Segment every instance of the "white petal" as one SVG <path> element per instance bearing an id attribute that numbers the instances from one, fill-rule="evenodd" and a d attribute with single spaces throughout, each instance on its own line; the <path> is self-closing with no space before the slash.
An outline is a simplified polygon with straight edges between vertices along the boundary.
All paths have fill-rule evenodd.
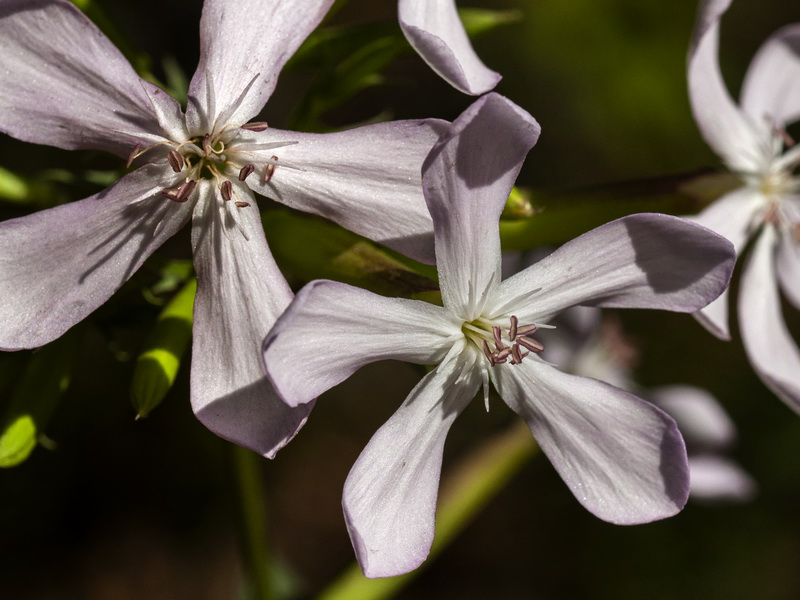
<path id="1" fill-rule="evenodd" d="M 757 492 L 757 486 L 752 477 L 733 461 L 717 455 L 698 455 L 689 458 L 691 481 L 691 488 L 690 495 L 692 499 L 713 502 L 725 501 L 730 502 L 745 502 L 753 499 Z"/>
<path id="2" fill-rule="evenodd" d="M 501 78 L 499 74 L 487 68 L 475 53 L 458 15 L 454 0 L 437 0 L 432 2 L 425 0 L 399 0 L 398 13 L 400 26 L 409 42 L 431 68 L 457 89 L 467 94 L 479 95 L 489 91 L 495 87 Z"/>
<path id="3" fill-rule="evenodd" d="M 740 286 L 740 294 L 738 306 L 740 329 L 746 351 L 752 365 L 764 383 L 795 411 L 800 412 L 800 352 L 785 325 L 781 311 L 775 271 L 775 255 L 777 243 L 777 233 L 772 226 L 766 225 L 758 237 L 745 265 Z"/>
<path id="4" fill-rule="evenodd" d="M 415 259 L 430 263 L 434 261 L 432 222 L 422 194 L 420 171 L 424 160 L 446 123 L 437 120 L 391 122 L 365 126 L 337 133 L 323 134 L 296 133 L 271 129 L 252 135 L 252 143 L 246 142 L 236 147 L 252 154 L 254 164 L 261 165 L 273 156 L 278 156 L 278 162 L 269 184 L 264 184 L 262 167 L 246 181 L 258 193 L 300 210 L 323 216 L 350 230 L 395 249 Z M 258 144 L 266 145 L 286 143 L 280 148 L 260 150 Z"/>
<path id="5" fill-rule="evenodd" d="M 190 85 L 187 118 L 191 134 L 196 135 L 219 129 L 227 123 L 245 123 L 259 113 L 273 91 L 281 69 L 313 29 L 317 26 L 332 4 L 332 0 L 274 0 L 270 2 L 259 0 L 206 0 L 200 24 L 201 40 L 201 59 Z"/>
<path id="6" fill-rule="evenodd" d="M 702 447 L 706 449 L 726 449 L 734 443 L 736 436 L 736 428 L 733 422 L 716 399 L 704 389 L 686 385 L 673 385 L 653 388 L 646 397 L 674 418 L 689 447 Z"/>
<path id="7" fill-rule="evenodd" d="M 0 348 L 7 350 L 38 347 L 57 338 L 100 306 L 137 270 L 149 255 L 188 221 L 191 207 L 168 200 L 160 194 L 163 183 L 170 181 L 162 166 L 149 165 L 127 176 L 113 186 L 89 198 L 0 223 L 0 326 Z"/>
<path id="8" fill-rule="evenodd" d="M 0 71 L 3 75 L 0 91 L 0 130 L 21 140 L 69 149 L 102 149 L 126 158 L 138 141 L 135 134 L 164 134 L 148 95 L 149 91 L 160 107 L 177 106 L 176 102 L 165 93 L 139 78 L 128 62 L 110 41 L 71 2 L 40 0 L 6 0 L 0 7 Z"/>
<path id="9" fill-rule="evenodd" d="M 469 322 L 480 315 L 485 301 L 492 296 L 501 275 L 501 259 L 498 220 L 527 153 L 537 141 L 540 131 L 539 125 L 528 113 L 501 96 L 491 93 L 477 100 L 452 124 L 431 152 L 423 167 L 423 190 L 433 219 L 436 242 L 436 256 L 444 305 Z"/>
<path id="10" fill-rule="evenodd" d="M 800 245 L 794 236 L 794 232 L 790 230 L 781 232 L 779 239 L 776 268 L 781 288 L 786 296 L 796 308 L 800 309 Z"/>
<path id="11" fill-rule="evenodd" d="M 722 15 L 727 9 L 732 0 L 706 0 L 700 6 L 689 54 L 688 65 L 688 79 L 689 97 L 696 122 L 708 144 L 720 155 L 733 170 L 750 172 L 757 169 L 759 141 L 753 126 L 732 99 L 726 87 L 719 68 L 718 56 L 719 22 Z"/>
<path id="12" fill-rule="evenodd" d="M 524 323 L 548 322 L 551 317 L 567 307 L 580 304 L 622 308 L 653 308 L 682 312 L 695 312 L 717 297 L 728 284 L 735 258 L 731 243 L 706 228 L 681 218 L 655 214 L 640 214 L 622 218 L 597 228 L 569 242 L 544 259 L 502 283 L 500 298 L 503 304 L 496 307 L 498 314 L 513 313 Z"/>
<path id="13" fill-rule="evenodd" d="M 756 221 L 759 214 L 765 207 L 766 199 L 756 190 L 750 187 L 742 187 L 727 194 L 690 219 L 720 234 L 732 242 L 738 255 L 742 252 L 749 238 L 757 225 Z M 727 289 L 718 298 L 694 315 L 711 333 L 723 340 L 730 340 L 728 317 L 729 294 Z"/>
<path id="14" fill-rule="evenodd" d="M 396 298 L 388 298 L 338 282 L 319 280 L 304 287 L 264 341 L 263 348 L 266 371 L 284 401 L 292 407 L 311 401 L 325 391 L 342 382 L 364 365 L 378 360 L 393 359 L 422 364 L 435 364 L 442 360 L 455 339 L 463 338 L 459 325 L 452 322 L 444 309 L 426 302 Z"/>
<path id="15" fill-rule="evenodd" d="M 783 28 L 770 37 L 759 50 L 750 65 L 742 89 L 742 108 L 756 120 L 765 120 L 775 127 L 783 128 L 800 118 L 800 23 Z"/>
<path id="16" fill-rule="evenodd" d="M 626 392 L 597 380 L 565 374 L 540 361 L 526 360 L 520 365 L 500 365 L 490 371 L 495 386 L 505 402 L 527 422 L 537 442 L 581 504 L 601 519 L 618 524 L 637 524 L 660 519 L 676 514 L 685 504 L 689 490 L 689 477 L 685 446 L 674 421 L 654 406 Z"/>
<path id="17" fill-rule="evenodd" d="M 344 487 L 343 504 L 348 530 L 362 570 L 367 577 L 384 577 L 398 575 L 416 569 L 428 555 L 433 538 L 436 504 L 444 443 L 451 424 L 473 397 L 480 383 L 480 371 L 462 363 L 459 357 L 455 356 L 427 375 L 414 389 L 400 408 L 374 435 L 352 468 Z"/>
<path id="18" fill-rule="evenodd" d="M 304 423 L 313 406 L 313 402 L 298 408 L 291 408 L 281 402 L 262 370 L 260 350 L 262 340 L 293 295 L 277 267 L 267 246 L 256 204 L 240 209 L 220 200 L 210 183 L 202 182 L 198 189 L 202 199 L 197 204 L 193 218 L 192 237 L 198 284 L 194 313 L 191 389 L 192 406 L 198 418 L 217 435 L 272 458 L 278 450 L 291 440 Z M 244 187 L 236 191 L 250 194 Z"/>

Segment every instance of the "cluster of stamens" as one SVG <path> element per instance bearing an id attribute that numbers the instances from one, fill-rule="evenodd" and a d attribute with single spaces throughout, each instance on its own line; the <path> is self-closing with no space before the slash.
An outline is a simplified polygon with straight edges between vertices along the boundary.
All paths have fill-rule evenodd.
<path id="1" fill-rule="evenodd" d="M 509 319 L 510 323 L 508 327 L 502 327 L 482 318 L 469 323 L 464 323 L 463 330 L 466 337 L 470 339 L 480 347 L 492 366 L 503 364 L 508 362 L 513 365 L 520 364 L 525 357 L 532 353 L 541 353 L 544 349 L 544 345 L 530 336 L 540 328 L 536 324 L 520 325 L 517 317 L 512 315 Z"/>
<path id="2" fill-rule="evenodd" d="M 243 182 L 258 170 L 255 164 L 236 159 L 243 153 L 228 146 L 240 129 L 257 132 L 266 130 L 269 125 L 265 122 L 253 122 L 242 125 L 230 124 L 213 136 L 209 133 L 191 139 L 182 143 L 172 142 L 160 142 L 147 147 L 137 144 L 133 149 L 126 164 L 129 168 L 134 160 L 158 146 L 167 145 L 172 146 L 167 154 L 167 162 L 173 171 L 178 174 L 186 173 L 186 180 L 177 187 L 162 189 L 161 194 L 172 201 L 182 203 L 188 200 L 201 179 L 210 179 L 215 181 L 223 200 L 230 203 L 236 196 L 229 174 L 235 173 L 238 180 Z M 265 184 L 271 180 L 275 171 L 278 157 L 273 155 L 261 170 L 261 181 Z M 247 202 L 234 200 L 234 205 L 240 209 L 251 205 Z"/>

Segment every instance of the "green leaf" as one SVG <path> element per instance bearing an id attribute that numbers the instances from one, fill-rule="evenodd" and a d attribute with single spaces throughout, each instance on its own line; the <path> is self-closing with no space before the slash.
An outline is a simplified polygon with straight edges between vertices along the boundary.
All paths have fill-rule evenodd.
<path id="1" fill-rule="evenodd" d="M 518 22 L 522 19 L 523 13 L 519 10 L 492 10 L 477 8 L 464 8 L 457 10 L 466 31 L 470 38 L 478 37 L 498 27 Z"/>
<path id="2" fill-rule="evenodd" d="M 418 294 L 438 290 L 438 283 L 429 276 L 432 268 L 411 261 L 403 262 L 364 238 L 330 223 L 312 217 L 302 216 L 283 210 L 264 212 L 262 219 L 274 255 L 284 275 L 295 285 L 322 278 L 340 281 L 389 296 L 414 297 Z"/>
<path id="3" fill-rule="evenodd" d="M 69 385 L 77 347 L 81 339 L 80 333 L 73 329 L 59 339 L 45 346 L 33 353 L 15 389 L 0 428 L 0 467 L 10 467 L 20 464 L 28 457 L 37 444 L 61 397 Z"/>
<path id="4" fill-rule="evenodd" d="M 173 385 L 183 357 L 191 339 L 193 305 L 197 284 L 196 279 L 191 279 L 175 296 L 160 314 L 147 340 L 143 351 L 137 359 L 131 386 L 131 395 L 132 403 L 137 412 L 137 419 L 147 416 L 155 407 L 159 405 Z"/>

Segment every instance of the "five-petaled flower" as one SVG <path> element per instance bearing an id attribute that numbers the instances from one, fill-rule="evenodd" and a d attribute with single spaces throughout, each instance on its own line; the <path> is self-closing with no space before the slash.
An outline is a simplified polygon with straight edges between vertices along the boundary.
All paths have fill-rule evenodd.
<path id="1" fill-rule="evenodd" d="M 217 434 L 272 457 L 303 425 L 311 406 L 291 409 L 278 399 L 262 371 L 259 349 L 264 336 L 293 295 L 268 250 L 253 192 L 302 210 L 315 213 L 421 260 L 433 260 L 432 224 L 420 188 L 420 165 L 437 138 L 438 121 L 411 121 L 377 124 L 335 134 L 318 135 L 275 130 L 253 121 L 271 94 L 282 66 L 326 13 L 333 0 L 207 0 L 202 11 L 200 63 L 190 85 L 187 111 L 161 89 L 139 78 L 125 58 L 97 28 L 67 0 L 0 0 L 0 130 L 21 140 L 70 149 L 102 149 L 143 165 L 113 186 L 86 199 L 0 224 L 0 348 L 11 350 L 36 347 L 52 341 L 103 303 L 164 241 L 191 220 L 194 260 L 198 281 L 194 318 L 191 401 L 198 418 Z"/>
<path id="2" fill-rule="evenodd" d="M 647 214 L 619 219 L 583 235 L 527 269 L 501 283 L 498 219 L 524 158 L 539 136 L 539 126 L 531 116 L 499 95 L 490 94 L 479 99 L 453 123 L 434 148 L 423 166 L 423 189 L 434 224 L 436 254 L 443 306 L 413 300 L 386 298 L 333 281 L 316 281 L 303 288 L 264 341 L 265 367 L 279 394 L 291 406 L 303 406 L 365 364 L 386 358 L 436 366 L 412 391 L 402 406 L 373 437 L 347 477 L 343 501 L 346 521 L 358 559 L 367 577 L 390 576 L 409 571 L 422 563 L 430 549 L 443 447 L 448 428 L 482 385 L 488 405 L 490 380 L 505 402 L 527 422 L 536 440 L 580 502 L 597 517 L 619 524 L 641 523 L 670 516 L 683 508 L 689 487 L 685 446 L 673 420 L 660 410 L 629 393 L 595 380 L 565 374 L 539 358 L 550 320 L 563 309 L 577 304 L 694 312 L 718 296 L 727 284 L 735 258 L 730 242 L 703 227 L 675 217 Z"/>
<path id="3" fill-rule="evenodd" d="M 688 62 L 689 96 L 696 121 L 705 139 L 733 172 L 740 175 L 743 185 L 727 194 L 696 216 L 695 220 L 729 238 L 740 253 L 751 237 L 755 240 L 743 270 L 738 302 L 739 325 L 744 345 L 752 365 L 766 385 L 796 411 L 800 412 L 800 352 L 782 320 L 778 284 L 792 305 L 800 307 L 800 180 L 794 173 L 800 161 L 800 145 L 795 145 L 786 132 L 786 127 L 800 118 L 800 25 L 787 26 L 774 34 L 760 49 L 750 66 L 743 84 L 739 107 L 730 97 L 721 75 L 717 56 L 720 20 L 732 0 L 706 0 L 700 7 Z M 717 337 L 729 340 L 727 292 L 697 315 L 699 319 Z"/>

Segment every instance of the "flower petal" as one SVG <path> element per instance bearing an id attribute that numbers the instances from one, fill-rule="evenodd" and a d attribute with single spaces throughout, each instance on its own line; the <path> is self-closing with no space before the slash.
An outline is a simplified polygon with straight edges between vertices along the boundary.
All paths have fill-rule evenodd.
<path id="1" fill-rule="evenodd" d="M 775 127 L 783 128 L 800 118 L 800 23 L 783 28 L 771 36 L 761 47 L 751 63 L 743 84 L 741 103 L 744 110 L 755 120 L 766 120 Z"/>
<path id="2" fill-rule="evenodd" d="M 191 135 L 197 135 L 217 130 L 228 123 L 244 123 L 258 114 L 273 92 L 280 72 L 284 65 L 328 11 L 333 0 L 274 0 L 270 2 L 259 0 L 205 0 L 200 24 L 201 54 L 199 64 L 190 84 L 187 118 Z"/>
<path id="3" fill-rule="evenodd" d="M 541 361 L 527 360 L 517 366 L 501 365 L 490 370 L 492 381 L 505 402 L 527 422 L 538 444 L 581 504 L 599 518 L 617 524 L 635 524 L 648 522 L 674 515 L 684 507 L 689 491 L 689 475 L 685 447 L 675 422 L 659 409 L 631 394 L 597 380 L 565 374 Z"/>
<path id="4" fill-rule="evenodd" d="M 464 93 L 472 95 L 479 95 L 489 91 L 495 87 L 501 78 L 499 74 L 487 68 L 476 54 L 462 25 L 453 0 L 438 0 L 434 2 L 423 0 L 399 0 L 398 16 L 400 25 L 408 41 L 431 68 L 455 88 Z"/>
<path id="5" fill-rule="evenodd" d="M 757 485 L 750 475 L 734 462 L 724 457 L 709 454 L 689 457 L 689 463 L 691 482 L 691 489 L 690 494 L 693 500 L 713 501 L 744 502 L 751 500 L 757 494 Z"/>
<path id="6" fill-rule="evenodd" d="M 431 218 L 422 195 L 420 172 L 423 161 L 447 123 L 437 120 L 419 120 L 384 123 L 360 127 L 338 133 L 322 134 L 297 133 L 270 129 L 264 132 L 252 134 L 252 142 L 236 146 L 244 152 L 251 152 L 257 164 L 269 161 L 274 154 L 279 159 L 272 178 L 265 185 L 261 171 L 248 178 L 247 182 L 254 191 L 297 209 L 325 217 L 350 230 L 395 249 L 415 259 L 430 263 L 434 260 Z M 268 146 L 288 144 L 279 148 L 260 150 L 259 145 Z"/>
<path id="7" fill-rule="evenodd" d="M 800 353 L 785 324 L 781 313 L 780 302 L 775 274 L 775 253 L 778 240 L 774 227 L 768 225 L 763 228 L 754 245 L 743 270 L 738 307 L 741 334 L 750 362 L 763 382 L 795 411 L 800 412 Z"/>
<path id="8" fill-rule="evenodd" d="M 620 308 L 652 308 L 682 312 L 695 312 L 719 295 L 727 286 L 735 259 L 735 253 L 729 241 L 706 228 L 681 218 L 656 214 L 638 214 L 622 218 L 599 227 L 569 242 L 542 260 L 502 283 L 500 297 L 504 304 L 496 308 L 498 314 L 513 313 L 523 322 L 545 322 L 563 309 L 578 304 Z"/>
<path id="9" fill-rule="evenodd" d="M 433 538 L 436 504 L 444 443 L 451 424 L 473 397 L 480 384 L 480 371 L 463 364 L 460 357 L 455 355 L 426 376 L 414 389 L 400 408 L 374 435 L 355 463 L 344 485 L 343 506 L 348 530 L 361 568 L 367 577 L 388 577 L 408 572 L 420 565 L 428 555 Z"/>
<path id="10" fill-rule="evenodd" d="M 188 221 L 191 209 L 185 205 L 169 201 L 161 196 L 159 182 L 168 179 L 163 166 L 149 165 L 127 176 L 113 186 L 89 198 L 0 223 L 0 324 L 0 348 L 7 350 L 38 347 L 57 338 L 100 306 L 137 270 L 149 255 Z"/>
<path id="11" fill-rule="evenodd" d="M 736 426 L 717 400 L 707 390 L 687 385 L 672 385 L 655 388 L 647 393 L 647 398 L 672 417 L 676 422 L 690 448 L 694 447 L 712 450 L 722 450 L 730 447 L 736 439 Z"/>
<path id="12" fill-rule="evenodd" d="M 706 0 L 700 5 L 688 59 L 688 86 L 690 102 L 695 119 L 706 141 L 726 162 L 732 170 L 750 172 L 756 170 L 758 164 L 753 162 L 756 157 L 752 151 L 758 148 L 759 141 L 753 126 L 732 99 L 726 87 L 719 68 L 718 56 L 719 24 L 722 15 L 729 7 L 731 0 Z"/>
<path id="13" fill-rule="evenodd" d="M 444 343 L 456 336 L 461 337 L 459 326 L 448 321 L 444 308 L 425 302 L 396 298 L 388 298 L 338 282 L 319 280 L 310 283 L 304 287 L 264 340 L 263 350 L 266 372 L 283 399 L 292 407 L 311 401 L 325 391 L 342 382 L 364 365 L 378 360 L 393 359 L 423 364 L 440 363 L 447 351 Z"/>
<path id="14" fill-rule="evenodd" d="M 796 240 L 792 231 L 782 231 L 779 238 L 777 258 L 776 259 L 776 269 L 781 288 L 786 296 L 797 309 L 800 309 L 800 245 Z"/>
<path id="15" fill-rule="evenodd" d="M 501 274 L 501 259 L 498 220 L 527 153 L 537 141 L 540 131 L 538 123 L 526 112 L 502 96 L 492 93 L 475 101 L 448 129 L 426 159 L 422 172 L 423 190 L 434 224 L 436 256 L 444 305 L 468 322 L 482 314 L 483 305 L 499 282 Z"/>
<path id="16" fill-rule="evenodd" d="M 193 351 L 191 374 L 191 400 L 196 417 L 217 435 L 271 458 L 290 441 L 304 424 L 313 406 L 313 401 L 299 408 L 290 408 L 281 401 L 263 371 L 259 351 L 262 340 L 292 297 L 289 287 L 276 265 L 268 248 L 254 198 L 251 207 L 239 209 L 219 200 L 211 184 L 201 184 L 201 200 L 197 203 L 193 218 L 192 238 L 198 287 L 194 310 Z M 238 193 L 250 193 L 242 186 Z"/>
<path id="17" fill-rule="evenodd" d="M 163 134 L 153 102 L 168 113 L 177 103 L 161 90 L 139 78 L 128 62 L 110 41 L 72 3 L 61 0 L 6 0 L 0 7 L 0 70 L 3 74 L 3 83 L 0 87 L 0 130 L 21 140 L 69 149 L 102 149 L 126 158 L 138 141 L 136 135 Z"/>
<path id="18" fill-rule="evenodd" d="M 748 187 L 743 187 L 727 194 L 690 219 L 716 232 L 731 241 L 738 255 L 742 252 L 752 232 L 756 226 L 756 218 L 765 205 L 765 199 L 758 191 Z M 695 315 L 699 322 L 718 338 L 725 340 L 730 340 L 728 317 L 729 292 L 727 288 L 719 297 Z"/>

